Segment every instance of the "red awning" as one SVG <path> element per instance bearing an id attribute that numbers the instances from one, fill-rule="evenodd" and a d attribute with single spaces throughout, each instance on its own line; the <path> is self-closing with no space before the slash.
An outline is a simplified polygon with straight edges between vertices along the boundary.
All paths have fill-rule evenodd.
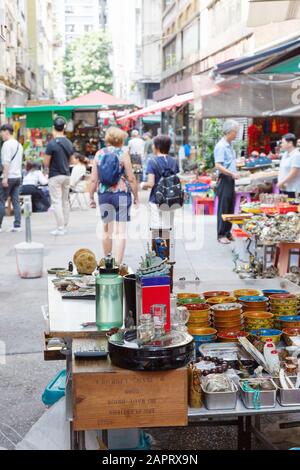
<path id="1" fill-rule="evenodd" d="M 85 107 L 98 107 L 96 106 L 103 107 L 124 106 L 128 106 L 133 104 L 123 100 L 115 97 L 107 93 L 103 92 L 99 90 L 99 91 L 92 92 L 86 95 L 81 96 L 65 103 L 64 106 Z"/>
<path id="2" fill-rule="evenodd" d="M 122 123 L 128 121 L 135 121 L 138 119 L 150 114 L 155 114 L 159 112 L 167 111 L 175 108 L 180 107 L 194 100 L 194 92 L 189 93 L 175 96 L 166 100 L 156 103 L 150 106 L 135 112 L 131 113 L 126 116 L 122 117 L 118 119 L 118 123 Z"/>

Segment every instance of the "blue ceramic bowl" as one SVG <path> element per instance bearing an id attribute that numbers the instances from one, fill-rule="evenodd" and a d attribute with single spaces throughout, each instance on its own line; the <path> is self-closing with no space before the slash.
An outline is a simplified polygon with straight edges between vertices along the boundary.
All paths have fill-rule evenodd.
<path id="1" fill-rule="evenodd" d="M 244 296 L 239 298 L 239 300 L 243 302 L 267 302 L 270 300 L 267 297 L 263 296 Z"/>
<path id="2" fill-rule="evenodd" d="M 289 294 L 289 292 L 285 290 L 274 290 L 276 289 L 272 290 L 271 289 L 269 290 L 264 290 L 262 291 L 264 295 L 268 295 L 283 294 Z"/>
<path id="3" fill-rule="evenodd" d="M 281 330 L 271 329 L 260 329 L 256 330 L 252 330 L 251 332 L 251 335 L 258 336 L 261 338 L 261 341 L 265 342 L 266 340 L 270 338 L 275 343 L 273 344 L 278 344 L 280 341 L 282 335 L 282 331 Z"/>
<path id="4" fill-rule="evenodd" d="M 197 342 L 210 342 L 214 341 L 216 335 L 208 335 L 206 336 L 193 336 L 194 340 Z"/>
<path id="5" fill-rule="evenodd" d="M 300 322 L 300 316 L 281 316 L 280 318 L 279 316 L 279 321 L 288 322 Z"/>

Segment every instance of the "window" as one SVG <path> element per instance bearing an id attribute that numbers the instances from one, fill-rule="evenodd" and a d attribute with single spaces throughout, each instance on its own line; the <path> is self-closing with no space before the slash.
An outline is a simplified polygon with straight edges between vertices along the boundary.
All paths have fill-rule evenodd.
<path id="1" fill-rule="evenodd" d="M 93 29 L 93 25 L 89 24 L 85 25 L 84 26 L 84 31 L 87 32 L 91 32 Z"/>
<path id="2" fill-rule="evenodd" d="M 67 24 L 65 28 L 66 32 L 73 33 L 71 32 L 75 32 L 75 25 L 73 24 Z"/>
<path id="3" fill-rule="evenodd" d="M 164 70 L 166 70 L 170 68 L 176 64 L 176 39 L 175 39 L 167 45 L 164 49 L 164 54 L 163 52 L 164 58 Z"/>
<path id="4" fill-rule="evenodd" d="M 198 18 L 197 20 L 190 24 L 183 32 L 183 58 L 187 58 L 198 50 L 199 36 L 199 23 Z"/>

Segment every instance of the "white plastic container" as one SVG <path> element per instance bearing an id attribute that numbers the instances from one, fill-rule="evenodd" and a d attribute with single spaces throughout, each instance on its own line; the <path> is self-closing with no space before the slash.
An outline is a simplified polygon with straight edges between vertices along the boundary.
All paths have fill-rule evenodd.
<path id="1" fill-rule="evenodd" d="M 43 276 L 43 266 L 44 248 L 44 244 L 34 243 L 28 243 L 24 242 L 19 244 L 15 246 L 16 253 L 17 267 L 18 273 L 21 278 L 28 279 L 32 279 L 39 278 Z"/>

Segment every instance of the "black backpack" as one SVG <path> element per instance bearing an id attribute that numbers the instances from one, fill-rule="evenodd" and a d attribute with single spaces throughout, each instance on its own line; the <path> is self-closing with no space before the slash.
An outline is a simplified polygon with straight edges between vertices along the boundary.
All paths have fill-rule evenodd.
<path id="1" fill-rule="evenodd" d="M 182 189 L 181 182 L 177 174 L 176 160 L 174 158 L 174 165 L 172 164 L 173 168 L 168 168 L 164 170 L 161 169 L 156 159 L 154 157 L 153 161 L 158 171 L 160 179 L 155 189 L 155 203 L 159 206 L 160 210 L 165 211 L 174 210 L 183 207 L 184 203 L 184 192 Z"/>

